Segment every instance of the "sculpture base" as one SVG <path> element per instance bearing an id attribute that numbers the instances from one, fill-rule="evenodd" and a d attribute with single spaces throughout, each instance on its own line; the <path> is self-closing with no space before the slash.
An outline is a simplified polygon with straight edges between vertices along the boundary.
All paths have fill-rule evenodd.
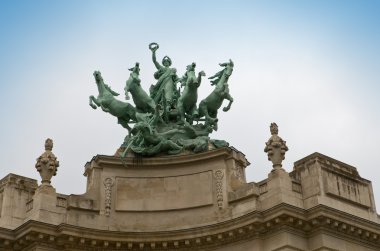
<path id="1" fill-rule="evenodd" d="M 86 164 L 85 174 L 88 178 L 87 193 L 77 200 L 89 199 L 94 201 L 98 205 L 90 210 L 99 210 L 99 214 L 95 216 L 102 223 L 96 226 L 101 229 L 109 229 L 129 231 L 143 231 L 172 230 L 214 224 L 231 213 L 227 206 L 228 192 L 246 183 L 243 169 L 249 164 L 243 154 L 228 148 L 223 148 L 218 150 L 208 151 L 203 153 L 150 158 L 134 157 L 123 158 L 112 156 L 97 156 L 90 162 Z M 73 206 L 72 214 L 68 218 L 70 223 L 75 222 L 80 213 L 76 214 Z M 90 219 L 81 221 L 85 227 L 95 221 Z M 80 200 L 71 204 L 80 205 Z"/>

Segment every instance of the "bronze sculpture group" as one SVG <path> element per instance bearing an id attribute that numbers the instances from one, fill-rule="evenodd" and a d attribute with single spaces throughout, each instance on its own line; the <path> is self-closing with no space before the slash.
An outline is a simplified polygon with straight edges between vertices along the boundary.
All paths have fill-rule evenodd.
<path id="1" fill-rule="evenodd" d="M 158 70 L 153 74 L 158 83 L 151 86 L 148 94 L 141 86 L 139 75 L 140 69 L 139 62 L 132 69 L 124 89 L 126 101 L 130 99 L 129 93 L 135 105 L 115 99 L 119 94 L 112 90 L 104 81 L 99 71 L 93 72 L 99 93 L 98 97 L 90 96 L 90 105 L 94 110 L 98 107 L 116 117 L 119 124 L 128 130 L 128 135 L 122 145 L 125 149 L 122 155 L 126 155 L 128 151 L 141 155 L 150 156 L 161 153 L 176 154 L 185 151 L 202 152 L 212 147 L 218 148 L 229 145 L 225 140 L 213 140 L 208 137 L 211 132 L 218 129 L 218 123 L 217 112 L 226 98 L 230 103 L 222 111 L 228 111 L 234 99 L 229 95 L 228 81 L 233 71 L 234 64 L 231 60 L 220 65 L 223 69 L 211 77 L 211 85 L 215 85 L 215 89 L 204 99 L 197 106 L 198 96 L 197 90 L 205 73 L 201 70 L 196 76 L 195 69 L 197 64 L 193 63 L 187 66 L 186 72 L 182 78 L 178 78 L 176 68 L 171 68 L 172 60 L 167 56 L 163 57 L 162 65 L 156 61 L 156 52 L 159 47 L 157 43 L 150 43 L 149 48 L 152 52 L 152 60 Z M 182 92 L 176 87 L 179 82 L 183 88 Z"/>

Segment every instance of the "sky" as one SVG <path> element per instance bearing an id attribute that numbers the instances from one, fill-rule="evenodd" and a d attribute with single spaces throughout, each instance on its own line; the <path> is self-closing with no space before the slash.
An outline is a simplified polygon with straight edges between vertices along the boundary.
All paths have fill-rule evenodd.
<path id="1" fill-rule="evenodd" d="M 153 75 L 155 70 L 148 44 L 155 41 L 161 46 L 156 53 L 159 59 L 166 55 L 170 56 L 180 76 L 185 72 L 186 65 L 196 61 L 197 71 L 204 70 L 210 77 L 220 70 L 219 64 L 231 58 L 235 64 L 234 71 L 229 81 L 230 93 L 234 99 L 230 112 L 219 114 L 219 130 L 211 134 L 212 138 L 223 139 L 245 154 L 251 165 L 246 168 L 247 180 L 257 182 L 266 178 L 272 167 L 263 150 L 270 136 L 269 125 L 275 121 L 279 127 L 279 135 L 286 141 L 289 148 L 282 166 L 290 173 L 294 162 L 316 151 L 356 167 L 362 177 L 372 181 L 378 208 L 380 207 L 380 166 L 377 158 L 380 150 L 380 135 L 377 131 L 380 123 L 380 1 L 353 1 L 324 0 L 318 1 L 277 0 L 259 1 L 176 1 L 172 0 L 148 1 L 110 1 L 38 0 L 34 1 L 2 0 L 0 4 L 0 157 L 1 161 L 0 178 L 12 173 L 41 180 L 35 168 L 36 159 L 44 150 L 44 140 L 49 137 L 54 140 L 54 152 L 60 162 L 57 175 L 51 181 L 59 194 L 81 194 L 85 192 L 86 179 L 83 175 L 85 163 L 98 154 L 113 155 L 127 133 L 112 116 L 89 106 L 88 96 L 98 94 L 92 72 L 100 70 L 105 81 L 116 91 L 122 93 L 131 68 L 136 62 L 140 62 L 142 86 L 147 92 L 150 85 L 155 83 Z M 209 81 L 204 81 L 199 90 L 199 101 L 212 91 Z"/>

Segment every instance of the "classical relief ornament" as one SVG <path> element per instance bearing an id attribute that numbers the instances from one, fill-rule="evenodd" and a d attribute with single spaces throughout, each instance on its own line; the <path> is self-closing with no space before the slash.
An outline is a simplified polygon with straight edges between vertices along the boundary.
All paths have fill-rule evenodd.
<path id="1" fill-rule="evenodd" d="M 241 181 L 245 182 L 244 181 L 244 171 L 242 166 L 240 165 L 242 164 L 235 163 L 237 164 L 233 166 L 233 173 L 235 177 Z"/>
<path id="2" fill-rule="evenodd" d="M 105 192 L 105 214 L 106 216 L 110 216 L 111 205 L 112 195 L 112 189 L 113 183 L 114 183 L 112 178 L 107 178 L 104 180 Z"/>
<path id="3" fill-rule="evenodd" d="M 218 207 L 221 209 L 223 206 L 223 181 L 224 173 L 222 170 L 218 170 L 214 172 L 215 181 L 216 189 L 216 195 Z"/>
<path id="4" fill-rule="evenodd" d="M 57 169 L 59 166 L 59 162 L 56 157 L 52 152 L 53 144 L 53 140 L 49 138 L 45 141 L 45 151 L 37 160 L 37 162 L 35 166 L 38 172 L 39 172 L 42 179 L 41 186 L 50 186 L 52 176 L 56 176 Z"/>

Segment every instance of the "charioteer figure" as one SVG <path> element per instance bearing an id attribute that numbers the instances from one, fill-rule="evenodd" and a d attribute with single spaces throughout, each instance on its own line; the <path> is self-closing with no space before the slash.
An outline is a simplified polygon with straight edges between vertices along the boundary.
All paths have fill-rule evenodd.
<path id="1" fill-rule="evenodd" d="M 159 47 L 158 43 L 150 43 L 149 48 L 152 52 L 152 60 L 158 71 L 154 73 L 155 80 L 156 78 L 158 82 L 150 87 L 150 94 L 156 104 L 161 104 L 166 111 L 171 110 L 176 105 L 176 101 L 178 97 L 178 93 L 176 85 L 179 80 L 176 69 L 170 67 L 172 64 L 172 60 L 166 55 L 162 60 L 162 66 L 157 61 L 156 56 L 156 52 Z"/>

